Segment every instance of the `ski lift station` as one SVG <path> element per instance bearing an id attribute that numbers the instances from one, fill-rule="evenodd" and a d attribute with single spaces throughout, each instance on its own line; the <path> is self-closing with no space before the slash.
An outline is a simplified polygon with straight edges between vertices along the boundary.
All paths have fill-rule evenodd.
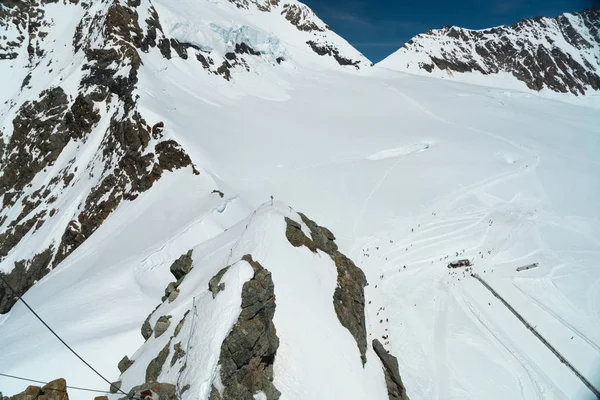
<path id="1" fill-rule="evenodd" d="M 528 265 L 518 267 L 517 266 L 516 271 L 519 272 L 535 268 L 536 268 L 540 265 L 537 263 L 533 263 Z"/>
<path id="2" fill-rule="evenodd" d="M 448 268 L 452 268 L 467 267 L 472 266 L 472 264 L 470 260 L 466 259 L 462 259 L 460 260 L 454 261 L 449 263 L 448 266 Z"/>

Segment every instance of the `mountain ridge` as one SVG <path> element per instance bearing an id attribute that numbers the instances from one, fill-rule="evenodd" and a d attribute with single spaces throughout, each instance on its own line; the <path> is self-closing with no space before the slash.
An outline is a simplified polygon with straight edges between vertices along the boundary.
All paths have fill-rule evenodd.
<path id="1" fill-rule="evenodd" d="M 430 30 L 411 39 L 399 50 L 376 65 L 401 71 L 467 81 L 475 73 L 487 77 L 490 84 L 494 85 L 494 76 L 503 73 L 511 75 L 517 82 L 523 82 L 528 89 L 538 91 L 545 89 L 560 93 L 571 93 L 575 95 L 583 95 L 600 91 L 600 9 L 593 7 L 578 13 L 565 13 L 555 18 L 541 17 L 526 19 L 507 25 L 484 29 L 474 30 L 451 26 Z"/>

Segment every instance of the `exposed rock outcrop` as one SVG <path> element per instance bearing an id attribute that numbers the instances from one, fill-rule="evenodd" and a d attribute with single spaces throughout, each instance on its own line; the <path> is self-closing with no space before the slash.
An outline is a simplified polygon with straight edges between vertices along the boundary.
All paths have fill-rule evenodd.
<path id="1" fill-rule="evenodd" d="M 600 54 L 598 50 L 600 43 L 600 9 L 595 6 L 578 13 L 565 13 L 555 18 L 537 17 L 516 22 L 509 26 L 503 26 L 482 30 L 473 30 L 450 26 L 428 31 L 411 39 L 397 52 L 380 63 L 382 67 L 411 71 L 424 71 L 431 73 L 446 71 L 451 77 L 455 71 L 459 73 L 475 72 L 485 75 L 489 75 L 504 72 L 525 83 L 529 89 L 537 91 L 547 89 L 562 93 L 585 94 L 586 90 L 600 91 Z"/>
<path id="2" fill-rule="evenodd" d="M 397 358 L 390 354 L 377 339 L 374 339 L 372 343 L 375 352 L 382 362 L 388 394 L 390 400 L 409 400 L 399 372 Z"/>
<path id="3" fill-rule="evenodd" d="M 129 400 L 133 398 L 144 400 L 178 400 L 176 392 L 176 386 L 172 384 L 155 382 L 148 382 L 134 387 L 128 392 L 128 396 L 124 396 L 119 400 Z M 157 396 L 154 398 L 154 394 Z"/>
<path id="4" fill-rule="evenodd" d="M 214 277 L 210 279 L 209 284 L 209 290 L 211 291 L 213 298 L 215 298 L 219 292 L 225 290 L 225 285 L 224 281 L 222 284 L 221 280 L 224 275 L 228 270 L 231 266 L 227 266 L 219 271 Z"/>
<path id="5" fill-rule="evenodd" d="M 170 324 L 170 320 L 171 316 L 170 315 L 168 316 L 161 316 L 157 321 L 154 328 L 154 333 L 155 339 L 159 337 L 169 328 Z"/>
<path id="6" fill-rule="evenodd" d="M 193 262 L 192 257 L 192 249 L 185 254 L 180 257 L 174 261 L 170 268 L 170 270 L 174 277 L 178 280 L 184 277 L 188 273 L 190 272 L 193 266 L 192 263 Z"/>
<path id="7" fill-rule="evenodd" d="M 274 287 L 270 272 L 264 268 L 248 254 L 242 258 L 251 265 L 254 271 L 254 277 L 244 284 L 242 290 L 242 310 L 237 322 L 223 342 L 219 360 L 221 381 L 224 389 L 221 394 L 214 386 L 209 397 L 210 400 L 252 400 L 257 392 L 263 392 L 267 400 L 278 399 L 281 394 L 273 384 L 273 365 L 276 353 L 279 346 L 279 340 L 272 320 L 275 312 L 275 300 Z"/>
<path id="8" fill-rule="evenodd" d="M 133 366 L 134 361 L 131 360 L 127 357 L 129 356 L 124 356 L 118 364 L 118 368 L 121 373 L 124 373 L 132 364 Z"/>
<path id="9" fill-rule="evenodd" d="M 146 383 L 156 382 L 157 379 L 161 372 L 171 350 L 169 350 L 171 341 L 169 340 L 165 347 L 158 353 L 157 357 L 152 360 L 147 367 L 145 377 Z"/>
<path id="10" fill-rule="evenodd" d="M 21 296 L 36 282 L 41 279 L 50 271 L 49 266 L 51 261 L 52 251 L 51 247 L 41 253 L 36 255 L 29 261 L 23 260 L 16 262 L 13 270 L 9 274 L 0 273 L 3 277 L 11 286 Z M 18 299 L 6 285 L 0 282 L 0 315 L 9 311 Z"/>
<path id="11" fill-rule="evenodd" d="M 311 238 L 307 237 L 301 230 L 301 225 L 289 218 L 285 217 L 286 225 L 286 237 L 291 244 L 296 247 L 305 246 L 314 252 L 321 250 L 329 255 L 335 263 L 338 275 L 336 288 L 334 292 L 333 302 L 336 313 L 341 324 L 348 329 L 356 341 L 361 355 L 362 364 L 366 363 L 366 347 L 367 349 L 365 314 L 364 308 L 365 304 L 364 288 L 367 284 L 365 274 L 352 261 L 338 250 L 333 233 L 325 227 L 321 227 L 303 214 L 299 213 L 302 220 L 310 230 Z"/>
<path id="12" fill-rule="evenodd" d="M 55 380 L 54 380 L 41 387 L 35 386 L 28 386 L 26 390 L 21 393 L 10 397 L 0 397 L 4 400 L 68 400 L 69 398 L 67 390 L 67 385 L 65 379 L 60 378 Z"/>
<path id="13" fill-rule="evenodd" d="M 344 66 L 349 66 L 351 65 L 356 67 L 356 69 L 359 69 L 360 61 L 355 61 L 342 56 L 338 49 L 336 47 L 326 44 L 320 44 L 314 41 L 308 41 L 306 42 L 313 51 L 318 54 L 322 56 L 326 55 L 331 56 L 337 61 L 339 65 Z"/>
<path id="14" fill-rule="evenodd" d="M 122 385 L 122 381 L 114 381 L 110 386 L 109 390 L 111 394 L 115 394 L 115 393 L 119 392 L 120 389 Z"/>

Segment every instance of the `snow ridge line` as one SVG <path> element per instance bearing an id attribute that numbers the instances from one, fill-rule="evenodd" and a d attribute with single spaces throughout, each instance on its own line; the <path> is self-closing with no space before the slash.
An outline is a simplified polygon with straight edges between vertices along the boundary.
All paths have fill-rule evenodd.
<path id="1" fill-rule="evenodd" d="M 507 309 L 513 313 L 525 326 L 529 330 L 559 359 L 561 363 L 568 367 L 582 382 L 596 397 L 600 399 L 600 392 L 571 364 L 530 324 L 501 296 L 482 278 L 476 273 L 471 274 L 471 276 L 476 279 L 507 307 Z"/>
<path id="2" fill-rule="evenodd" d="M 270 203 L 273 207 L 273 201 L 272 199 L 259 205 L 253 212 L 245 226 L 244 230 L 241 233 L 234 244 L 230 249 L 229 255 L 225 259 L 224 265 L 226 266 L 230 265 L 231 260 L 233 256 L 233 252 L 238 246 L 248 229 L 253 219 L 259 210 Z M 194 334 L 196 327 L 197 312 L 196 299 L 197 296 L 194 296 L 192 302 L 193 308 L 191 326 L 186 348 L 186 352 L 184 365 L 187 365 L 188 358 L 191 340 Z M 182 391 L 181 383 L 182 371 L 181 369 L 178 374 L 176 385 L 178 395 L 181 399 Z M 212 380 L 213 382 L 219 370 L 218 365 L 213 372 Z M 201 222 L 203 218 L 192 223 L 192 225 L 198 222 Z"/>

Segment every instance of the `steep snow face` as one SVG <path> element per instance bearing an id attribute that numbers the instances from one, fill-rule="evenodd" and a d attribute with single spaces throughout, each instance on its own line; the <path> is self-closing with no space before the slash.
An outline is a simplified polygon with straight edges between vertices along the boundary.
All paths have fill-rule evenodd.
<path id="1" fill-rule="evenodd" d="M 405 44 L 402 48 L 379 63 L 378 66 L 396 70 L 493 86 L 512 88 L 525 87 L 537 91 L 545 89 L 561 93 L 572 93 L 576 95 L 597 94 L 600 89 L 600 8 L 589 8 L 580 13 L 565 13 L 556 18 L 537 18 L 523 20 L 512 25 L 483 30 L 472 30 L 455 27 L 447 27 L 418 35 Z"/>
<path id="2" fill-rule="evenodd" d="M 336 34 L 305 5 L 296 1 L 229 1 L 225 0 L 188 2 L 180 1 L 164 1 L 158 0 L 151 3 L 157 12 L 162 32 L 181 58 L 187 58 L 188 49 L 196 53 L 206 69 L 210 70 L 213 62 L 217 62 L 217 73 L 222 74 L 229 80 L 229 74 L 222 71 L 240 65 L 240 70 L 254 71 L 264 69 L 264 64 L 273 65 L 285 63 L 292 67 L 301 66 L 307 68 L 344 68 L 355 70 L 370 66 L 370 62 L 343 39 Z M 169 44 L 158 41 L 161 51 L 168 48 Z M 177 45 L 182 47 L 186 50 L 176 50 Z M 172 40 L 178 44 L 174 46 Z"/>

